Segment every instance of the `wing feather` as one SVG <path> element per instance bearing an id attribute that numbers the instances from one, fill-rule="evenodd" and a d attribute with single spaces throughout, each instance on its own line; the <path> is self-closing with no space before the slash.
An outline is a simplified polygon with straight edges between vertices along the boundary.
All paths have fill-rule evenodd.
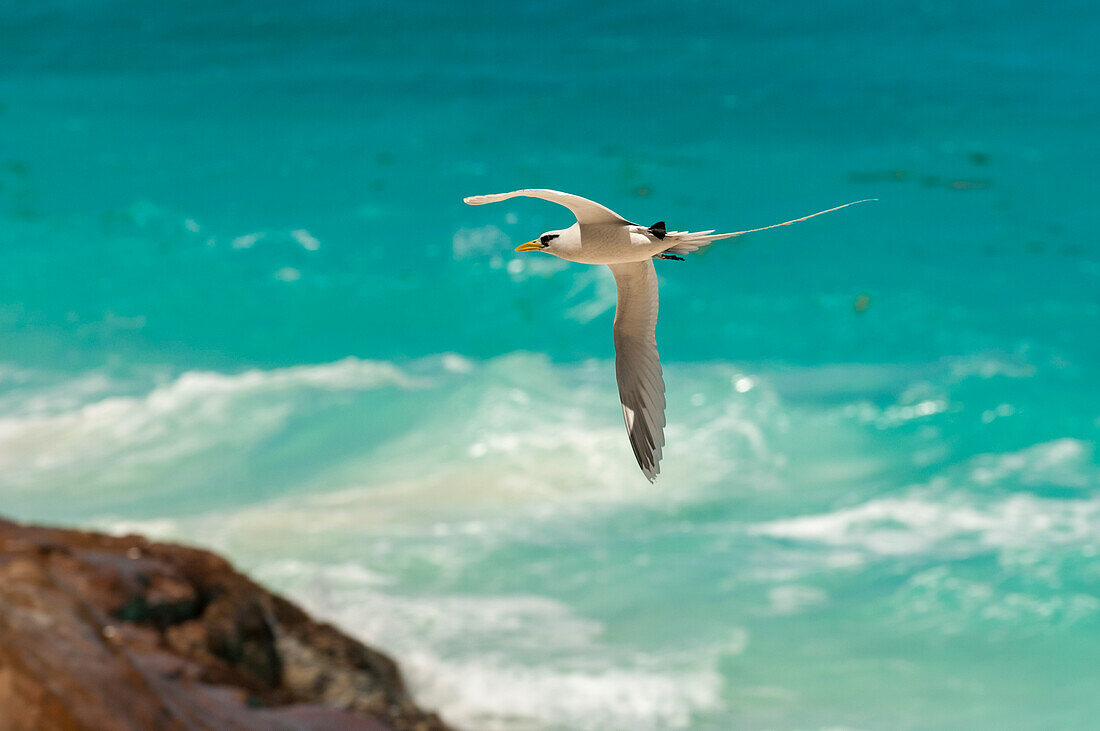
<path id="1" fill-rule="evenodd" d="M 480 205 L 497 202 L 515 197 L 528 197 L 537 198 L 560 204 L 570 210 L 581 224 L 610 223 L 628 224 L 630 223 L 614 212 L 604 206 L 579 196 L 549 189 L 524 189 L 511 192 L 467 197 L 463 201 L 470 205 Z"/>
<path id="2" fill-rule="evenodd" d="M 640 468 L 651 482 L 658 473 L 664 442 L 665 411 L 664 383 L 655 340 L 655 327 L 658 311 L 658 287 L 652 260 L 609 265 L 615 277 L 618 289 L 617 305 L 614 328 L 617 382 L 629 439 Z"/>

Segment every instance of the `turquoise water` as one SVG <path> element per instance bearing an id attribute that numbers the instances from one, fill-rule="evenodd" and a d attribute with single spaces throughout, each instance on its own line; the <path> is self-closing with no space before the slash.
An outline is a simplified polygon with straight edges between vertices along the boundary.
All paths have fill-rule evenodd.
<path id="1" fill-rule="evenodd" d="M 268 584 L 398 657 L 418 698 L 464 729 L 703 729 L 1094 728 L 1100 645 L 1100 207 L 1096 206 L 1100 81 L 1094 50 L 1100 12 L 1093 3 L 951 3 L 934 1 L 733 7 L 718 3 L 527 6 L 509 4 L 191 3 L 159 11 L 139 2 L 48 2 L 0 5 L 0 514 L 147 534 L 215 547 Z M 678 228 L 737 230 L 770 224 L 858 198 L 880 201 L 733 241 L 658 268 L 663 306 L 657 334 L 668 381 L 668 444 L 658 483 L 649 486 L 633 462 L 615 392 L 610 333 L 615 289 L 608 273 L 511 248 L 570 220 L 567 212 L 536 200 L 467 208 L 462 196 L 543 185 L 591 196 L 633 219 Z"/>

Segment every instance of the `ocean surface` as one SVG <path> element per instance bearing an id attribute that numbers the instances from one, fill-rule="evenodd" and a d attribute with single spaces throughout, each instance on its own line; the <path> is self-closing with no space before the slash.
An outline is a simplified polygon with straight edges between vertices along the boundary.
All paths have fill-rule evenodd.
<path id="1" fill-rule="evenodd" d="M 647 729 L 1095 729 L 1100 709 L 1100 103 L 1100 5 L 1092 2 L 872 2 L 551 4 L 286 2 L 45 0 L 0 3 L 0 515 L 128 532 L 214 547 L 262 581 L 398 658 L 417 699 L 465 730 Z M 683 262 L 658 262 L 662 307 L 657 336 L 668 383 L 667 444 L 661 477 L 650 486 L 633 461 L 615 392 L 611 331 L 616 289 L 608 271 L 511 249 L 572 220 L 565 209 L 530 199 L 472 209 L 462 196 L 544 186 L 591 196 L 634 220 L 682 229 L 751 229 L 864 197 L 880 199 L 800 224 L 719 243 Z"/>

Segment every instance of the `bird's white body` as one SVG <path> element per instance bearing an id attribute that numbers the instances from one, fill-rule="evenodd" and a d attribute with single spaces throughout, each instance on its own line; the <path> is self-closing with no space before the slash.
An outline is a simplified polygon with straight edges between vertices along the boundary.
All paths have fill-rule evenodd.
<path id="1" fill-rule="evenodd" d="M 731 233 L 665 231 L 663 222 L 646 227 L 630 222 L 604 206 L 579 196 L 547 189 L 526 189 L 507 193 L 468 197 L 464 199 L 467 204 L 478 205 L 519 197 L 541 198 L 570 208 L 578 222 L 566 229 L 548 232 L 538 239 L 519 246 L 516 251 L 542 251 L 572 262 L 609 266 L 615 278 L 618 291 L 614 330 L 616 373 L 623 413 L 630 442 L 640 468 L 651 482 L 658 473 L 664 442 L 665 385 L 655 343 L 655 328 L 658 310 L 658 288 L 653 259 L 675 259 L 718 240 L 797 222 L 853 204 L 848 204 L 790 221 L 761 228 Z"/>
<path id="2" fill-rule="evenodd" d="M 583 225 L 578 223 L 560 232 L 559 238 L 554 241 L 555 255 L 572 262 L 597 265 L 607 265 L 635 261 L 645 261 L 669 248 L 669 243 L 657 238 L 641 226 L 599 223 Z"/>

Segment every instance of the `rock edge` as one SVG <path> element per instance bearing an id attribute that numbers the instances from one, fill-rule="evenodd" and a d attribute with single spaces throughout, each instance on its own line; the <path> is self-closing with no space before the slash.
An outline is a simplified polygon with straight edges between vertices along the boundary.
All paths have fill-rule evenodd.
<path id="1" fill-rule="evenodd" d="M 151 542 L 139 536 L 114 537 L 90 532 L 23 525 L 0 519 L 0 728 L 11 730 L 247 729 L 445 731 L 449 728 L 435 715 L 419 709 L 409 697 L 394 661 L 326 624 L 316 622 L 291 603 L 259 586 L 214 553 L 183 546 Z"/>

